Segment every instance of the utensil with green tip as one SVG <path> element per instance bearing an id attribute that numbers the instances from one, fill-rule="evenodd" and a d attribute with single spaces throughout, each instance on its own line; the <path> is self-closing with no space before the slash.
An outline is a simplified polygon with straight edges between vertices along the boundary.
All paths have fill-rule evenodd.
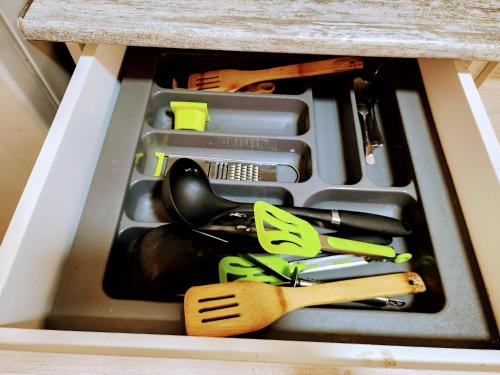
<path id="1" fill-rule="evenodd" d="M 262 282 L 275 285 L 276 284 L 282 284 L 284 280 L 276 276 L 270 274 L 257 265 L 253 261 L 240 256 L 227 256 L 222 258 L 218 265 L 219 271 L 219 278 L 220 282 L 228 282 L 238 280 L 249 280 Z M 279 273 L 289 278 L 291 275 L 291 267 L 287 261 L 279 257 L 275 256 L 264 255 L 262 256 L 253 256 L 257 259 Z"/>
<path id="2" fill-rule="evenodd" d="M 326 271 L 338 270 L 348 268 L 362 266 L 366 265 L 370 263 L 369 258 L 368 260 L 363 257 L 349 254 L 333 254 L 324 256 L 290 261 L 289 264 L 292 267 L 299 267 L 301 275 Z"/>
<path id="3" fill-rule="evenodd" d="M 339 269 L 349 267 L 364 265 L 370 263 L 362 257 L 351 255 L 333 255 L 292 261 L 288 261 L 276 255 L 256 255 L 248 253 L 237 256 L 227 256 L 221 259 L 218 265 L 220 282 L 228 282 L 238 280 L 246 280 L 259 281 L 276 285 L 285 282 L 292 283 L 292 275 L 296 269 L 302 286 L 309 286 L 311 280 L 307 280 L 303 278 L 303 274 L 314 272 Z"/>
<path id="4" fill-rule="evenodd" d="M 288 212 L 263 201 L 257 201 L 254 205 L 254 219 L 259 243 L 268 253 L 309 257 L 315 257 L 320 251 L 358 255 L 370 258 L 380 258 L 398 263 L 402 263 L 411 259 L 412 255 L 408 253 L 397 254 L 392 247 L 322 235 L 317 232 L 311 224 L 304 220 L 299 218 Z"/>
<path id="5" fill-rule="evenodd" d="M 258 256 L 248 253 L 241 257 L 235 256 L 229 256 L 222 259 L 219 264 L 219 275 L 221 283 L 227 282 L 232 280 L 237 281 L 258 281 L 273 285 L 287 285 L 291 287 L 305 287 L 324 283 L 319 281 L 304 279 L 300 277 L 301 264 L 296 264 L 288 263 L 283 259 L 279 257 L 270 255 L 264 256 Z M 406 305 L 404 301 L 399 300 L 387 297 L 376 297 L 371 299 L 356 301 L 358 303 L 375 307 L 386 307 L 401 308 Z M 231 275 L 231 280 L 227 277 Z"/>

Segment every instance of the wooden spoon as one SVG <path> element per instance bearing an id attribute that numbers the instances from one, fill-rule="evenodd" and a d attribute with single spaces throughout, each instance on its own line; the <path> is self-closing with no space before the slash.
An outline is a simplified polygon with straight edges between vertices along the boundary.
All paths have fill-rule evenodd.
<path id="1" fill-rule="evenodd" d="M 252 281 L 242 281 L 193 287 L 187 291 L 184 301 L 185 327 L 188 335 L 222 337 L 243 334 L 261 329 L 271 324 L 289 311 L 308 306 L 334 303 L 347 302 L 385 296 L 389 296 L 418 293 L 426 290 L 425 284 L 418 274 L 411 272 L 354 279 L 322 284 L 305 288 L 290 288 L 274 286 Z"/>

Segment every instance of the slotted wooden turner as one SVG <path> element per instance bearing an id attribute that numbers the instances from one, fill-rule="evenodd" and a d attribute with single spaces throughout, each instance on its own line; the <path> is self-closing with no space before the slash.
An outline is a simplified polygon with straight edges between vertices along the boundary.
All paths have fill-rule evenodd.
<path id="1" fill-rule="evenodd" d="M 340 281 L 302 288 L 290 288 L 273 286 L 253 281 L 243 281 L 192 287 L 186 292 L 184 302 L 184 310 L 186 331 L 188 335 L 197 336 L 212 336 L 221 337 L 244 334 L 264 328 L 272 323 L 288 312 L 307 306 L 354 301 L 373 298 L 381 296 L 391 296 L 417 293 L 425 291 L 425 284 L 418 274 L 410 272 Z"/>
<path id="2" fill-rule="evenodd" d="M 230 69 L 217 70 L 191 74 L 188 78 L 188 89 L 197 90 L 217 91 L 234 92 L 253 83 L 282 79 L 321 75 L 325 74 L 345 72 L 363 68 L 363 59 L 356 57 L 344 57 L 338 58 L 284 66 L 267 69 L 250 71 Z"/>

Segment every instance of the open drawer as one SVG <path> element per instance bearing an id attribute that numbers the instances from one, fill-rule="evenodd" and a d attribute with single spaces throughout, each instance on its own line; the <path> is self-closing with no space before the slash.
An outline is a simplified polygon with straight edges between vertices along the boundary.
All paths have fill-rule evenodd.
<path id="1" fill-rule="evenodd" d="M 116 79 L 124 51 L 121 47 L 87 46 L 78 66 L 2 247 L 0 267 L 1 305 L 9 304 L 10 308 L 0 310 L 1 323 L 8 328 L 1 328 L 0 340 L 9 347 L 32 349 L 45 344 L 44 350 L 74 344 L 123 352 L 140 350 L 143 354 L 160 354 L 219 359 L 255 359 L 249 352 L 259 353 L 258 360 L 321 363 L 332 361 L 338 364 L 362 362 L 362 353 L 368 349 L 375 353 L 369 360 L 380 361 L 392 356 L 402 367 L 419 366 L 415 361 L 440 363 L 458 367 L 459 359 L 442 358 L 443 350 L 458 355 L 466 349 L 446 349 L 379 346 L 360 344 L 329 344 L 313 343 L 319 339 L 297 330 L 289 337 L 307 342 L 278 342 L 267 339 L 281 339 L 291 332 L 285 330 L 266 339 L 209 339 L 125 333 L 68 332 L 60 329 L 136 332 L 148 332 L 180 334 L 178 322 L 168 323 L 157 330 L 144 330 L 139 323 L 120 330 L 113 321 L 130 319 L 130 313 L 149 316 L 153 326 L 168 314 L 179 314 L 179 306 L 166 305 L 160 302 L 129 302 L 121 308 L 119 300 L 115 306 L 98 303 L 87 307 L 89 313 L 103 316 L 98 326 L 92 326 L 87 319 L 70 314 L 73 304 L 62 306 L 57 315 L 65 318 L 57 321 L 52 314 L 55 296 L 60 299 L 60 277 L 62 273 L 71 274 L 85 284 L 88 275 L 73 258 L 71 270 L 64 266 L 73 246 L 75 234 L 87 225 L 84 249 L 98 252 L 102 244 L 113 240 L 108 231 L 88 235 L 94 228 L 116 225 L 115 211 L 120 213 L 123 199 L 113 199 L 90 220 L 85 218 L 79 223 L 98 157 L 119 89 Z M 467 225 L 472 245 L 465 234 L 457 246 L 474 247 L 494 312 L 498 312 L 493 270 L 500 260 L 493 253 L 493 227 L 498 215 L 487 207 L 497 207 L 500 199 L 498 188 L 498 145 L 470 76 L 459 72 L 459 68 L 453 61 L 421 60 L 419 63 L 434 121 L 422 116 L 419 120 L 436 126 Z M 317 178 L 328 181 L 331 185 L 349 183 L 354 186 L 364 179 L 378 183 L 388 195 L 405 193 L 418 199 L 417 189 L 409 173 L 401 180 L 393 179 L 390 173 L 380 182 L 375 179 L 383 174 L 358 173 L 355 166 L 345 164 L 343 173 L 333 174 L 327 169 L 305 167 L 305 184 Z M 126 130 L 113 132 L 115 143 L 121 145 L 113 151 L 129 156 L 112 160 L 112 168 L 105 170 L 107 181 L 98 191 L 109 188 L 108 194 L 125 194 L 114 189 L 114 183 L 127 182 L 137 142 Z M 137 96 L 137 92 L 150 93 L 152 82 L 131 75 L 124 82 L 119 104 L 120 116 L 137 118 L 137 108 L 148 108 L 149 95 Z M 472 326 L 463 327 L 464 332 L 468 330 L 466 342 L 452 346 L 471 347 L 484 346 L 484 338 L 488 336 L 492 348 L 497 333 L 487 302 L 479 305 L 486 317 L 479 331 Z M 459 360 L 472 366 L 494 362 L 496 353 L 488 350 L 471 349 Z M 435 132 L 427 126 L 405 128 L 407 141 L 414 157 L 425 159 L 428 151 L 418 154 L 413 140 Z M 447 231 L 451 224 L 454 230 L 464 229 L 460 215 L 450 223 L 443 219 L 445 233 L 440 233 L 441 228 L 426 228 L 432 240 L 444 243 L 447 236 L 456 238 Z M 305 158 L 322 153 L 334 157 L 321 149 L 321 141 L 314 147 L 317 138 L 307 139 L 313 133 L 304 131 L 303 138 Z M 423 163 L 414 161 L 413 166 L 417 180 L 430 179 L 446 180 L 447 171 L 441 177 L 428 172 Z M 415 118 L 419 112 L 415 106 L 425 105 L 402 92 L 399 100 L 408 106 L 405 115 Z M 297 200 L 295 204 L 319 204 L 328 200 L 328 188 L 314 196 Z M 480 182 L 482 189 L 491 189 L 489 194 L 482 197 L 471 196 L 474 189 L 469 180 L 472 172 L 476 173 L 475 182 Z M 445 210 L 439 213 L 437 206 L 432 216 L 444 215 L 457 209 L 453 190 L 449 184 L 451 190 Z M 372 344 L 405 344 L 405 332 L 391 339 L 366 341 Z M 480 276 L 470 280 L 480 286 L 467 285 L 478 293 L 470 308 L 481 300 L 482 290 Z M 74 290 L 68 289 L 64 292 L 70 301 L 89 300 L 84 289 L 72 298 Z M 423 324 L 430 323 L 422 315 L 434 313 L 422 307 L 410 313 Z M 423 192 L 427 183 L 419 185 L 420 193 L 430 197 L 423 204 L 441 206 L 442 202 L 432 200 L 435 194 Z M 408 334 L 411 344 L 431 346 L 430 341 L 420 340 L 413 331 Z M 451 253 L 449 272 L 441 273 L 440 278 L 461 277 L 452 273 L 456 260 Z M 429 309 L 443 311 L 450 307 L 444 298 Z M 459 145 L 465 138 L 473 151 L 468 156 Z M 471 338 L 475 332 L 482 332 L 483 345 Z M 446 327 L 435 326 L 445 336 L 460 326 L 454 325 L 447 334 Z M 430 137 L 427 145 L 439 151 L 439 146 Z M 102 268 L 102 260 L 96 259 L 95 268 Z M 317 113 L 321 105 L 313 106 L 309 110 Z M 298 133 L 308 125 L 293 127 Z M 96 191 L 90 190 L 89 201 Z M 357 159 L 362 158 L 362 152 L 357 152 Z M 47 321 L 54 330 L 47 330 Z M 451 132 L 448 122 L 454 122 Z M 131 131 L 141 131 L 140 125 Z"/>

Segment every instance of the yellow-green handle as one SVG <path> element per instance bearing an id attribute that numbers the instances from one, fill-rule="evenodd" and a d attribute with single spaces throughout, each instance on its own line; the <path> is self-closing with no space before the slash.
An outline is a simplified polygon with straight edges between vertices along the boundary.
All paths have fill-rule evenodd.
<path id="1" fill-rule="evenodd" d="M 391 247 L 364 242 L 340 238 L 322 235 L 320 235 L 321 249 L 322 251 L 338 253 L 358 255 L 372 257 L 395 258 L 396 254 L 395 250 Z"/>

